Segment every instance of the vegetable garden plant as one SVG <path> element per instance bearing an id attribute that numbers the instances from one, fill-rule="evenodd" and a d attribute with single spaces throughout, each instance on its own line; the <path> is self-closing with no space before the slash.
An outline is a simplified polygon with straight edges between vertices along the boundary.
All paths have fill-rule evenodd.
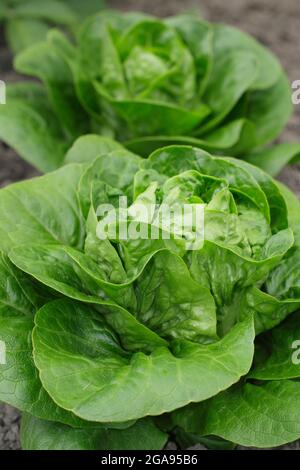
<path id="1" fill-rule="evenodd" d="M 292 345 L 300 336 L 299 316 L 300 206 L 295 196 L 260 169 L 238 159 L 212 156 L 200 149 L 189 146 L 169 146 L 157 150 L 145 160 L 106 138 L 85 136 L 75 143 L 67 157 L 68 164 L 49 174 L 9 186 L 0 191 L 0 333 L 6 344 L 6 364 L 0 365 L 0 399 L 23 411 L 21 435 L 23 449 L 161 449 L 170 437 L 183 447 L 200 441 L 213 448 L 231 447 L 235 444 L 262 447 L 277 446 L 300 438 L 300 365 L 292 359 Z M 204 205 L 205 240 L 197 249 L 189 250 L 186 243 L 194 227 L 177 237 L 150 239 L 98 238 L 96 229 L 99 219 L 98 206 L 103 203 L 118 207 L 119 196 L 127 196 L 130 206 L 126 214 L 126 223 L 135 222 L 139 228 L 145 223 L 136 209 L 138 202 L 146 208 L 155 203 L 158 212 L 163 205 Z"/>
<path id="2" fill-rule="evenodd" d="M 230 26 L 209 23 L 194 15 L 183 15 L 161 20 L 139 13 L 122 14 L 110 10 L 88 18 L 76 36 L 76 43 L 71 42 L 61 31 L 51 30 L 44 41 L 37 42 L 16 56 L 15 67 L 18 72 L 40 79 L 42 83 L 21 82 L 7 88 L 7 105 L 0 108 L 0 138 L 16 149 L 21 156 L 43 172 L 54 170 L 63 164 L 66 150 L 81 134 L 96 133 L 112 137 L 123 143 L 128 149 L 144 156 L 163 145 L 180 144 L 196 146 L 216 154 L 224 154 L 246 159 L 274 175 L 289 161 L 297 159 L 300 149 L 299 144 L 288 143 L 271 147 L 267 147 L 281 132 L 292 111 L 290 84 L 278 60 L 264 47 L 249 36 Z"/>

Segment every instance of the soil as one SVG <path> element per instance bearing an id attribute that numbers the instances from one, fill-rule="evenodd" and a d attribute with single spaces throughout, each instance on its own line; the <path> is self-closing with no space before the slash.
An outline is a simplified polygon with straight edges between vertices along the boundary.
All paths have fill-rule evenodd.
<path id="1" fill-rule="evenodd" d="M 212 21 L 228 23 L 234 25 L 251 34 L 276 53 L 280 59 L 289 76 L 291 82 L 300 78 L 300 62 L 299 58 L 300 42 L 300 0 L 239 0 L 111 0 L 106 2 L 113 8 L 117 8 L 124 11 L 129 10 L 138 10 L 159 16 L 166 16 L 189 10 L 199 10 L 203 17 Z M 11 150 L 6 146 L 0 143 L 0 188 L 10 183 L 35 176 L 38 172 L 23 161 Z M 6 405 L 0 405 L 0 449 L 19 449 L 19 414 L 12 408 Z M 7 82 L 17 80 L 18 76 L 12 71 L 11 57 L 4 44 L 3 39 L 0 35 L 0 79 Z M 300 164 L 290 167 L 286 167 L 280 175 L 280 180 L 284 182 L 300 196 Z M 295 112 L 280 140 L 285 141 L 299 141 L 300 117 L 300 105 L 295 106 Z M 296 449 L 300 451 L 300 441 L 279 448 L 286 450 Z M 174 443 L 169 443 L 170 449 L 174 449 Z M 204 448 L 199 446 L 199 450 Z"/>

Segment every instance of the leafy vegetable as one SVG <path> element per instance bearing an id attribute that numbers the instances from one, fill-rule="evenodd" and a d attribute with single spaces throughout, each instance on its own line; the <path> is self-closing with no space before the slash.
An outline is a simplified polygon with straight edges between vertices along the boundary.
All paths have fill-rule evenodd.
<path id="1" fill-rule="evenodd" d="M 158 149 L 145 160 L 124 149 L 114 141 L 94 135 L 79 138 L 68 153 L 65 166 L 44 176 L 10 186 L 0 191 L 0 339 L 6 344 L 6 363 L 0 365 L 0 399 L 23 410 L 22 443 L 24 449 L 158 449 L 163 447 L 170 432 L 181 446 L 198 440 L 213 448 L 231 448 L 234 443 L 258 446 L 276 446 L 300 437 L 299 404 L 299 365 L 292 363 L 292 345 L 298 336 L 299 282 L 299 202 L 263 171 L 243 161 L 211 156 L 203 150 L 186 146 L 174 146 Z M 147 237 L 125 237 L 107 230 L 105 238 L 99 236 L 99 226 L 105 219 L 100 209 L 104 203 L 110 216 L 126 195 L 129 207 L 117 223 L 119 227 L 147 229 Z M 204 238 L 196 244 L 197 224 L 177 217 L 173 226 L 167 226 L 165 218 L 158 218 L 166 204 L 170 209 L 201 208 L 204 212 Z M 110 217 L 106 223 L 108 230 L 117 227 Z M 155 227 L 159 237 L 151 236 Z"/>
<path id="2" fill-rule="evenodd" d="M 15 70 L 42 80 L 50 111 L 49 115 L 36 109 L 34 100 L 19 96 L 17 101 L 10 95 L 5 109 L 0 109 L 1 128 L 0 137 L 19 152 L 22 157 L 45 172 L 64 163 L 61 150 L 54 161 L 52 147 L 55 140 L 59 149 L 70 147 L 81 134 L 93 133 L 117 139 L 130 150 L 144 156 L 164 145 L 177 144 L 191 145 L 221 155 L 225 154 L 247 159 L 274 175 L 288 162 L 298 160 L 299 144 L 287 144 L 277 147 L 265 147 L 281 133 L 292 111 L 290 88 L 288 80 L 277 59 L 253 38 L 230 26 L 209 23 L 194 15 L 182 15 L 162 20 L 139 13 L 122 14 L 114 11 L 105 11 L 88 18 L 76 36 L 76 45 L 59 31 L 50 31 L 45 40 L 38 42 L 16 56 Z M 29 106 L 31 110 L 27 133 L 31 146 L 22 146 L 23 136 L 19 129 L 23 114 Z M 53 131 L 53 114 L 60 124 L 59 133 Z M 51 130 L 47 139 L 43 135 L 48 123 Z M 44 139 L 48 144 L 42 149 L 41 143 Z"/>

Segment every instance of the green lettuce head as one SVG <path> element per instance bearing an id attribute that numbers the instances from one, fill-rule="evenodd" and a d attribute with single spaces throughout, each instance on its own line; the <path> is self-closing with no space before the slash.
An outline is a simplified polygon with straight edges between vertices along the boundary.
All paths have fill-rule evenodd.
<path id="1" fill-rule="evenodd" d="M 229 446 L 224 440 L 244 445 L 264 447 L 275 446 L 300 438 L 299 394 L 300 365 L 293 358 L 293 345 L 300 331 L 297 311 L 300 305 L 299 284 L 299 202 L 285 189 L 256 167 L 232 158 L 216 158 L 201 150 L 186 146 L 172 146 L 157 150 L 145 160 L 105 139 L 86 136 L 76 143 L 67 157 L 68 165 L 47 175 L 10 186 L 0 191 L 0 337 L 4 352 L 0 366 L 0 399 L 23 411 L 22 444 L 24 449 L 161 449 L 171 434 L 182 447 L 199 439 L 211 446 Z M 164 206 L 171 208 L 200 208 L 204 216 L 200 244 L 192 243 L 198 228 L 193 222 L 180 226 L 180 216 L 169 227 L 159 215 Z M 133 227 L 135 236 L 121 238 L 119 229 Z M 99 238 L 99 224 L 106 220 L 107 236 Z M 78 163 L 84 146 L 91 162 Z M 127 208 L 120 207 L 120 198 L 127 198 Z M 159 237 L 139 236 L 151 234 L 154 228 Z M 111 218 L 114 211 L 123 218 Z"/>
<path id="2" fill-rule="evenodd" d="M 20 155 L 45 172 L 61 166 L 66 148 L 80 135 L 93 132 L 115 138 L 131 150 L 143 156 L 164 145 L 175 144 L 193 145 L 217 154 L 225 154 L 250 159 L 273 174 L 299 153 L 299 144 L 288 144 L 266 150 L 265 146 L 277 137 L 285 125 L 292 111 L 290 84 L 277 59 L 265 48 L 252 38 L 233 27 L 209 23 L 196 16 L 182 15 L 163 20 L 137 13 L 124 14 L 111 11 L 106 11 L 90 18 L 85 22 L 78 35 L 76 44 L 71 44 L 63 34 L 57 31 L 50 31 L 47 41 L 38 43 L 17 56 L 15 66 L 18 72 L 40 78 L 45 87 L 30 83 L 14 85 L 8 89 L 8 104 L 0 110 L 0 137 L 17 149 Z"/>

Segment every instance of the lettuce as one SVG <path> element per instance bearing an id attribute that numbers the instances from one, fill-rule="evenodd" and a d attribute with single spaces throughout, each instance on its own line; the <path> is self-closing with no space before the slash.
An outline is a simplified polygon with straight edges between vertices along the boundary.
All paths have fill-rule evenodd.
<path id="1" fill-rule="evenodd" d="M 203 150 L 187 146 L 172 146 L 158 149 L 145 160 L 106 138 L 86 136 L 77 141 L 67 155 L 65 166 L 44 176 L 12 185 L 0 191 L 0 338 L 6 348 L 6 361 L 0 365 L 0 399 L 24 412 L 22 427 L 22 446 L 26 449 L 161 449 L 171 433 L 182 445 L 200 440 L 210 446 L 227 447 L 232 443 L 261 447 L 275 446 L 300 438 L 299 395 L 300 366 L 292 361 L 292 343 L 298 338 L 299 280 L 299 202 L 282 186 L 261 170 L 241 160 L 211 156 Z M 103 203 L 119 210 L 119 196 L 129 200 L 125 216 L 117 223 L 150 229 L 159 227 L 159 238 L 123 237 L 108 230 L 105 238 L 97 237 L 99 224 L 104 219 L 98 210 Z M 199 245 L 191 245 L 196 226 L 176 222 L 168 238 L 166 220 L 157 218 L 165 203 L 171 208 L 202 208 L 204 212 L 204 236 Z M 107 227 L 114 228 L 114 222 L 109 218 Z"/>
<path id="2" fill-rule="evenodd" d="M 266 49 L 252 38 L 235 28 L 220 24 L 211 24 L 193 15 L 182 15 L 163 20 L 137 13 L 123 14 L 107 10 L 89 18 L 78 32 L 75 45 L 62 32 L 51 30 L 44 41 L 38 42 L 18 55 L 15 61 L 15 70 L 43 81 L 43 86 L 27 82 L 9 86 L 7 104 L 0 109 L 0 138 L 17 150 L 20 155 L 43 172 L 54 170 L 62 164 L 65 151 L 82 134 L 95 133 L 114 138 L 121 142 L 130 150 L 144 156 L 164 145 L 181 144 L 202 148 L 215 154 L 237 156 L 262 167 L 274 176 L 288 161 L 296 161 L 300 153 L 299 143 L 289 143 L 269 148 L 265 147 L 281 133 L 292 111 L 290 84 L 277 59 Z"/>

